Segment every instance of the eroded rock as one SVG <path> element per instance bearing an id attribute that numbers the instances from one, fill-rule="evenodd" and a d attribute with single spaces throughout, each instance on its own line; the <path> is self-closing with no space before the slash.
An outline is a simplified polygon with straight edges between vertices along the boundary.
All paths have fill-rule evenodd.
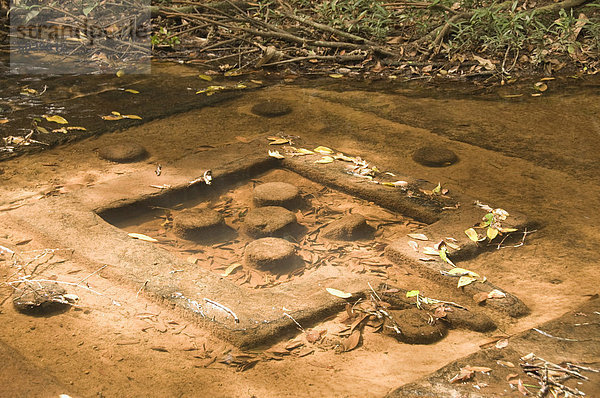
<path id="1" fill-rule="evenodd" d="M 290 113 L 292 110 L 291 106 L 285 102 L 276 100 L 267 100 L 258 103 L 254 105 L 251 109 L 252 113 L 260 116 L 267 117 L 276 117 L 285 115 Z"/>
<path id="2" fill-rule="evenodd" d="M 142 146 L 134 142 L 122 142 L 105 146 L 99 149 L 98 154 L 103 159 L 119 163 L 128 163 L 143 160 L 147 155 L 146 149 Z"/>
<path id="3" fill-rule="evenodd" d="M 371 237 L 373 233 L 373 228 L 366 223 L 365 217 L 359 214 L 350 214 L 330 223 L 321 230 L 321 237 L 332 240 L 352 240 L 363 239 Z"/>
<path id="4" fill-rule="evenodd" d="M 290 208 L 297 206 L 300 198 L 298 188 L 291 184 L 283 182 L 270 182 L 259 185 L 254 188 L 254 195 L 253 199 L 255 204 L 257 207 L 268 206 L 280 206 Z"/>
<path id="5" fill-rule="evenodd" d="M 266 206 L 250 210 L 246 216 L 244 223 L 245 223 L 245 230 L 247 234 L 253 237 L 258 238 L 270 236 L 280 236 L 290 231 L 296 224 L 296 216 L 291 212 L 283 207 L 275 206 Z"/>
<path id="6" fill-rule="evenodd" d="M 399 311 L 390 311 L 390 315 L 400 329 L 401 333 L 396 333 L 393 328 L 390 320 L 386 318 L 383 329 L 384 333 L 394 337 L 400 341 L 411 344 L 430 344 L 440 340 L 447 335 L 447 328 L 442 322 L 430 316 L 426 311 L 413 308 Z"/>
<path id="7" fill-rule="evenodd" d="M 417 149 L 413 154 L 413 160 L 422 165 L 430 167 L 443 167 L 451 165 L 458 161 L 458 156 L 453 151 L 442 146 L 429 145 Z"/>
<path id="8" fill-rule="evenodd" d="M 206 208 L 199 209 L 194 208 L 183 210 L 173 215 L 173 230 L 176 235 L 182 238 L 190 240 L 205 240 L 211 238 L 214 233 L 225 226 L 223 216 L 218 212 L 214 210 Z"/>
<path id="9" fill-rule="evenodd" d="M 284 239 L 278 238 L 269 237 L 259 239 L 248 244 L 245 249 L 244 253 L 246 265 L 252 267 L 262 270 L 274 271 L 275 272 L 289 267 L 294 259 L 295 255 L 295 246 L 291 243 Z"/>

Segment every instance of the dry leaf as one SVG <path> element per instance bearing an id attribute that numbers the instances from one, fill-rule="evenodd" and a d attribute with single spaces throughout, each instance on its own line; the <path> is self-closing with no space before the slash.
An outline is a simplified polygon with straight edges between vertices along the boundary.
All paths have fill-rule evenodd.
<path id="1" fill-rule="evenodd" d="M 139 91 L 132 89 L 126 89 L 123 91 L 134 94 L 139 94 Z"/>
<path id="2" fill-rule="evenodd" d="M 137 115 L 122 115 L 123 118 L 131 119 L 142 120 L 142 117 L 141 117 Z"/>
<path id="3" fill-rule="evenodd" d="M 41 117 L 43 117 L 49 122 L 54 122 L 60 124 L 68 124 L 68 121 L 64 118 L 58 115 L 44 115 Z"/>
<path id="4" fill-rule="evenodd" d="M 344 76 L 341 74 L 337 74 L 338 73 L 334 74 L 329 74 L 329 77 L 334 78 L 341 78 Z"/>
<path id="5" fill-rule="evenodd" d="M 354 162 L 355 160 L 356 159 L 345 155 L 342 153 L 338 153 L 333 156 L 333 158 L 336 160 L 340 160 L 348 162 Z"/>
<path id="6" fill-rule="evenodd" d="M 268 137 L 269 143 L 269 145 L 279 145 L 286 144 L 290 142 L 288 139 L 280 137 Z"/>
<path id="7" fill-rule="evenodd" d="M 463 268 L 457 267 L 456 267 L 447 272 L 451 275 L 469 276 L 473 278 L 478 278 L 481 276 L 480 275 L 472 271 Z"/>
<path id="8" fill-rule="evenodd" d="M 477 233 L 474 228 L 470 228 L 466 230 L 465 229 L 465 233 L 469 238 L 469 239 L 475 242 L 477 242 L 479 241 L 479 237 Z"/>
<path id="9" fill-rule="evenodd" d="M 307 331 L 306 330 L 305 334 L 307 342 L 313 344 L 319 341 L 324 333 L 326 331 L 320 331 L 315 329 L 311 329 Z"/>
<path id="10" fill-rule="evenodd" d="M 460 381 L 466 381 L 472 378 L 474 374 L 474 372 L 465 368 L 460 368 L 460 373 L 456 375 L 452 378 L 450 379 L 450 383 L 454 383 Z"/>
<path id="11" fill-rule="evenodd" d="M 418 251 L 418 243 L 414 241 L 413 242 L 412 240 L 408 242 L 408 245 L 412 248 L 414 249 L 412 250 Z"/>
<path id="12" fill-rule="evenodd" d="M 102 116 L 102 119 L 105 120 L 112 121 L 124 119 L 123 118 L 121 115 L 108 115 L 106 116 Z"/>
<path id="13" fill-rule="evenodd" d="M 304 148 L 300 148 L 296 150 L 296 153 L 304 155 L 310 155 L 314 154 L 314 152 L 310 150 Z"/>
<path id="14" fill-rule="evenodd" d="M 519 391 L 520 392 L 525 396 L 527 396 L 529 393 L 529 391 L 527 390 L 523 384 L 521 378 L 520 380 L 519 378 L 517 387 Z"/>
<path id="15" fill-rule="evenodd" d="M 150 242 L 157 242 L 159 241 L 155 239 L 146 235 L 137 233 L 128 233 L 128 236 L 132 238 Z"/>
<path id="16" fill-rule="evenodd" d="M 209 82 L 213 80 L 214 79 L 210 76 L 205 74 L 199 74 L 199 76 L 198 77 L 203 80 L 208 81 L 209 81 Z"/>
<path id="17" fill-rule="evenodd" d="M 509 381 L 511 379 L 515 378 L 519 376 L 517 373 L 511 373 L 506 376 L 506 380 Z"/>
<path id="18" fill-rule="evenodd" d="M 314 162 L 314 163 L 321 164 L 326 164 L 331 163 L 335 160 L 330 156 L 325 156 L 320 159 Z"/>
<path id="19" fill-rule="evenodd" d="M 464 369 L 470 370 L 476 372 L 480 372 L 487 373 L 492 371 L 492 369 L 488 367 L 474 366 L 467 365 Z"/>
<path id="20" fill-rule="evenodd" d="M 507 294 L 497 289 L 494 289 L 487 294 L 487 298 L 491 299 L 498 298 L 505 298 Z"/>
<path id="21" fill-rule="evenodd" d="M 315 152 L 326 155 L 331 154 L 335 153 L 334 152 L 333 150 L 327 147 L 322 146 L 318 146 L 318 147 L 314 149 L 314 153 Z"/>
<path id="22" fill-rule="evenodd" d="M 439 256 L 439 251 L 435 249 L 432 247 L 426 247 L 423 249 L 423 253 L 429 255 L 434 255 Z"/>
<path id="23" fill-rule="evenodd" d="M 350 336 L 342 342 L 343 348 L 344 346 L 344 352 L 347 352 L 352 350 L 356 348 L 360 342 L 361 334 L 360 330 L 356 329 L 358 330 L 354 330 Z"/>
<path id="24" fill-rule="evenodd" d="M 510 367 L 510 368 L 514 368 L 515 366 L 512 362 L 500 360 L 498 360 L 497 363 L 503 366 Z"/>
<path id="25" fill-rule="evenodd" d="M 486 234 L 489 240 L 491 241 L 496 238 L 499 232 L 497 229 L 490 227 L 486 229 L 488 230 L 487 231 Z"/>
<path id="26" fill-rule="evenodd" d="M 240 263 L 233 263 L 223 272 L 222 276 L 225 277 L 235 272 L 237 269 L 238 268 L 242 266 Z"/>
<path id="27" fill-rule="evenodd" d="M 332 295 L 336 296 L 337 297 L 346 299 L 352 297 L 352 294 L 350 293 L 344 292 L 340 290 L 332 288 L 326 288 L 326 291 Z"/>
<path id="28" fill-rule="evenodd" d="M 418 240 L 427 241 L 429 240 L 427 236 L 423 234 L 418 233 L 416 234 L 411 233 L 411 234 L 406 235 L 414 239 Z"/>
<path id="29" fill-rule="evenodd" d="M 297 354 L 298 357 L 303 357 L 311 354 L 314 353 L 314 349 L 307 347 L 305 347 L 301 349 Z"/>
<path id="30" fill-rule="evenodd" d="M 457 286 L 459 288 L 466 286 L 476 281 L 477 279 L 470 276 L 468 276 L 464 275 L 466 276 L 461 276 L 459 279 Z"/>
<path id="31" fill-rule="evenodd" d="M 269 156 L 279 159 L 284 159 L 285 157 L 277 151 L 273 151 L 269 150 L 268 152 Z"/>
<path id="32" fill-rule="evenodd" d="M 1 118 L 0 120 L 0 124 L 4 124 L 9 122 L 9 119 L 5 118 Z"/>
<path id="33" fill-rule="evenodd" d="M 495 346 L 497 349 L 501 349 L 507 347 L 508 345 L 508 339 L 501 339 L 496 342 Z"/>

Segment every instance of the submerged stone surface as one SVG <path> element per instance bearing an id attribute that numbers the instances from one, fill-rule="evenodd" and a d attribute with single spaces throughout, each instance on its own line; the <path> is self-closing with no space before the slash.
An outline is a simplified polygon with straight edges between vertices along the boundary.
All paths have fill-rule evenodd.
<path id="1" fill-rule="evenodd" d="M 120 163 L 128 163 L 142 160 L 147 156 L 147 152 L 145 148 L 139 144 L 132 142 L 121 142 L 119 143 L 105 146 L 99 149 L 98 154 L 102 159 Z"/>
<path id="2" fill-rule="evenodd" d="M 429 145 L 430 146 L 425 146 L 418 149 L 413 153 L 413 160 L 422 165 L 430 167 L 443 167 L 451 165 L 458 161 L 458 156 L 453 151 L 441 146 Z"/>
<path id="3" fill-rule="evenodd" d="M 289 266 L 295 254 L 295 248 L 293 244 L 284 239 L 279 238 L 267 237 L 252 242 L 247 245 L 245 249 L 245 261 L 248 266 L 263 270 L 276 271 L 280 268 L 284 268 Z"/>
<path id="4" fill-rule="evenodd" d="M 253 237 L 258 238 L 270 236 L 279 236 L 288 232 L 296 223 L 296 216 L 291 212 L 283 207 L 275 206 L 266 206 L 250 210 L 246 216 L 245 221 L 245 230 L 247 234 Z"/>
<path id="5" fill-rule="evenodd" d="M 190 240 L 201 239 L 209 239 L 214 232 L 224 226 L 224 220 L 222 215 L 217 211 L 210 209 L 186 209 L 173 215 L 173 230 L 176 235 L 182 238 Z"/>
<path id="6" fill-rule="evenodd" d="M 251 108 L 252 113 L 260 116 L 267 117 L 276 117 L 285 115 L 290 113 L 292 110 L 291 106 L 285 102 L 280 101 L 276 100 L 266 100 L 268 101 L 263 101 L 256 104 Z"/>
<path id="7" fill-rule="evenodd" d="M 254 195 L 253 199 L 256 206 L 260 207 L 265 206 L 280 206 L 288 208 L 291 208 L 298 204 L 299 198 L 299 189 L 294 185 L 284 182 L 270 182 L 259 185 L 254 188 Z"/>
<path id="8" fill-rule="evenodd" d="M 415 308 L 397 311 L 390 311 L 391 316 L 400 329 L 401 333 L 397 333 L 391 328 L 392 324 L 390 320 L 386 319 L 384 325 L 384 333 L 394 337 L 400 341 L 411 344 L 430 344 L 440 340 L 447 334 L 447 328 L 439 321 L 432 321 L 428 312 Z"/>
<path id="9" fill-rule="evenodd" d="M 354 240 L 367 238 L 371 236 L 373 232 L 373 228 L 366 223 L 365 217 L 359 214 L 350 214 L 332 222 L 322 229 L 321 236 L 327 239 L 336 240 Z"/>

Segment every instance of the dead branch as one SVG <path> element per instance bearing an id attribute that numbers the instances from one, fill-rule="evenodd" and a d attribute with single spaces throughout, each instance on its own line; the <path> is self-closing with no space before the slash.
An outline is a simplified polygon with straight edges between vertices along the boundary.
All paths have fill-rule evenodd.
<path id="1" fill-rule="evenodd" d="M 266 64 L 261 66 L 273 66 L 290 63 L 303 61 L 316 60 L 323 60 L 332 61 L 340 63 L 356 61 L 361 61 L 365 59 L 367 55 L 334 55 L 330 56 L 316 55 L 310 55 L 312 56 L 298 57 L 284 60 Z"/>

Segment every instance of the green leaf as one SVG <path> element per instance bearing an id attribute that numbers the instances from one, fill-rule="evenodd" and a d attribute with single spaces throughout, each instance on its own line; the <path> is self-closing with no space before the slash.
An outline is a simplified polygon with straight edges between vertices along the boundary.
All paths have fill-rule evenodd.
<path id="1" fill-rule="evenodd" d="M 439 195 L 441 192 L 441 183 L 437 183 L 439 184 L 432 190 L 432 193 L 437 194 Z"/>
<path id="2" fill-rule="evenodd" d="M 418 296 L 420 292 L 419 290 L 410 290 L 412 291 L 407 291 L 406 296 L 408 298 Z"/>

